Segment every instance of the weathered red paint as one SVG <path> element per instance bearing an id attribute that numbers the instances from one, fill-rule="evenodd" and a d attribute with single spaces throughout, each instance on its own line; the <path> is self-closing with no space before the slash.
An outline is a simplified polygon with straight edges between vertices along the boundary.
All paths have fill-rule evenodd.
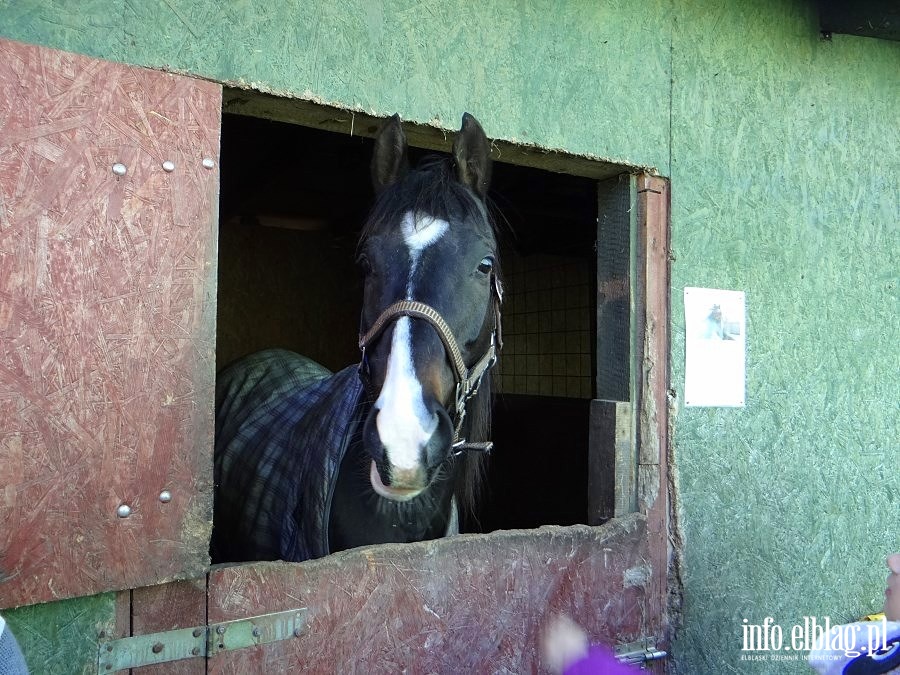
<path id="1" fill-rule="evenodd" d="M 160 632 L 202 626 L 206 625 L 206 576 L 197 579 L 181 581 L 149 587 L 135 589 L 131 594 L 131 635 L 139 636 Z M 131 669 L 131 675 L 206 675 L 206 666 L 203 658 L 192 658 Z"/>
<path id="2" fill-rule="evenodd" d="M 215 84 L 0 40 L 0 507 L 0 608 L 141 585 L 202 573 L 206 565 L 211 502 L 212 390 L 214 380 L 215 258 L 218 170 L 202 168 L 201 159 L 218 157 L 222 89 Z M 131 507 L 129 518 L 116 517 L 121 503 Z M 128 167 L 124 177 L 112 173 L 115 162 Z M 163 489 L 173 496 L 167 504 L 158 499 Z M 165 160 L 175 163 L 173 172 L 163 170 Z"/>
<path id="3" fill-rule="evenodd" d="M 355 550 L 302 564 L 262 563 L 216 569 L 209 574 L 208 620 L 214 622 L 303 607 L 308 607 L 309 628 L 303 636 L 259 647 L 218 654 L 209 660 L 209 673 L 313 672 L 318 673 L 513 673 L 544 672 L 539 655 L 539 637 L 550 614 L 564 612 L 580 623 L 596 639 L 612 644 L 641 637 L 654 619 L 646 614 L 652 573 L 646 563 L 649 552 L 645 518 L 636 514 L 600 527 L 556 527 L 462 536 L 414 544 L 382 546 Z"/>

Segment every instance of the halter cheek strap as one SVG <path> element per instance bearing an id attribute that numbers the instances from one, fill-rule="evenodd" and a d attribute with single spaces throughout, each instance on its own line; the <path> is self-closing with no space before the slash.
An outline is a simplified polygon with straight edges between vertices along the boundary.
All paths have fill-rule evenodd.
<path id="1" fill-rule="evenodd" d="M 360 371 L 366 370 L 366 347 L 380 335 L 389 324 L 403 316 L 425 320 L 435 329 L 444 346 L 452 366 L 456 383 L 455 396 L 453 452 L 458 455 L 468 450 L 488 452 L 492 449 L 492 442 L 471 443 L 459 438 L 468 402 L 477 394 L 483 375 L 496 363 L 498 351 L 502 348 L 500 305 L 502 298 L 502 287 L 496 276 L 492 275 L 494 326 L 491 333 L 490 345 L 482 356 L 471 368 L 467 368 L 458 343 L 449 326 L 437 310 L 422 302 L 411 300 L 404 300 L 393 303 L 382 312 L 366 333 L 360 335 L 359 346 L 362 352 Z"/>

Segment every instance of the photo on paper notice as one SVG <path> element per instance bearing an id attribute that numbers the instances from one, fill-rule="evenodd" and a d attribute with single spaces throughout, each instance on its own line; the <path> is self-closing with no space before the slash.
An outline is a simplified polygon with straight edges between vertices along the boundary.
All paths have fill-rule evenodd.
<path id="1" fill-rule="evenodd" d="M 685 350 L 685 406 L 727 406 L 736 407 L 745 405 L 746 333 L 745 310 L 745 292 L 739 291 L 689 287 L 684 289 L 686 341 Z"/>

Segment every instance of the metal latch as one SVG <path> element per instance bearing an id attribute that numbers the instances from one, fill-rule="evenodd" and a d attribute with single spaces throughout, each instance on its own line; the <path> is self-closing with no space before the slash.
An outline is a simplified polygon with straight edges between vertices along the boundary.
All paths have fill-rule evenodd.
<path id="1" fill-rule="evenodd" d="M 632 664 L 640 664 L 655 660 L 663 659 L 667 657 L 667 652 L 656 649 L 657 638 L 653 637 L 644 637 L 637 641 L 625 644 L 616 645 L 615 650 L 615 654 L 617 659 L 622 662 Z"/>
<path id="2" fill-rule="evenodd" d="M 98 657 L 98 672 L 102 674 L 143 666 L 197 657 L 210 657 L 221 652 L 284 640 L 302 635 L 306 625 L 307 608 L 291 610 L 213 624 L 119 639 L 100 643 Z"/>

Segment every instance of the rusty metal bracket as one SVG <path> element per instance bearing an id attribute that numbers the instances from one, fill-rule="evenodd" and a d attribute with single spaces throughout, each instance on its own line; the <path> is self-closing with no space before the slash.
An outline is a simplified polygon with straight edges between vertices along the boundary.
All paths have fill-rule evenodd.
<path id="1" fill-rule="evenodd" d="M 275 642 L 301 636 L 306 626 L 307 608 L 291 610 L 207 625 L 124 638 L 100 643 L 98 653 L 98 672 L 102 674 L 143 666 L 191 658 L 209 658 L 221 652 Z"/>

